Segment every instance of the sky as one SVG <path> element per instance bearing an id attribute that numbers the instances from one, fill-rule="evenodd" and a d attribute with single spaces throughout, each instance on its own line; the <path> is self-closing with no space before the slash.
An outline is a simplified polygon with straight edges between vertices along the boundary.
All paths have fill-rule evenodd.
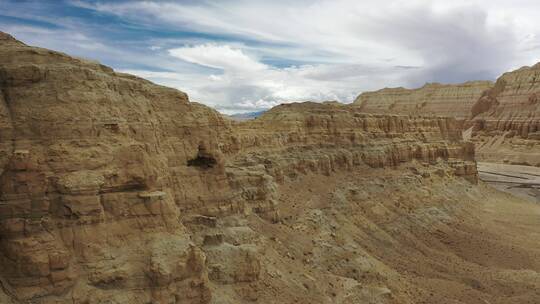
<path id="1" fill-rule="evenodd" d="M 494 80 L 504 72 L 540 61 L 540 1 L 522 0 L 507 1 L 499 0 L 437 1 L 409 0 L 405 1 L 379 0 L 278 0 L 268 1 L 246 0 L 194 1 L 124 1 L 46 0 L 38 1 L 0 0 L 0 31 L 7 32 L 29 45 L 43 47 L 102 62 L 118 71 L 134 74 L 160 84 L 173 87 L 188 93 L 191 100 L 209 105 L 226 114 L 249 112 L 263 110 L 284 102 L 337 100 L 345 103 L 352 102 L 359 93 L 389 87 L 418 88 L 427 82 L 457 83 L 473 80 Z"/>

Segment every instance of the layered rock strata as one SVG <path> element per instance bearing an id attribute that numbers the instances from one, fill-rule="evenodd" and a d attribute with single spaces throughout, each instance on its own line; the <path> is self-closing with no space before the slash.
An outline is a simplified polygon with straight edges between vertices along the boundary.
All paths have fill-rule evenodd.
<path id="1" fill-rule="evenodd" d="M 363 112 L 376 113 L 428 115 L 434 116 L 441 115 L 455 118 L 463 122 L 463 131 L 467 130 L 468 138 L 475 143 L 477 159 L 485 161 L 540 166 L 540 152 L 539 147 L 540 133 L 538 96 L 540 92 L 540 64 L 530 67 L 525 67 L 504 74 L 493 84 L 487 81 L 478 81 L 455 85 L 428 84 L 421 88 L 412 90 L 400 88 L 382 90 L 374 92 L 366 92 L 359 95 L 353 105 L 359 107 Z"/>
<path id="2" fill-rule="evenodd" d="M 473 127 L 473 139 L 478 147 L 478 153 L 482 160 L 539 166 L 540 162 L 540 107 L 538 99 L 540 92 L 540 64 L 530 67 L 524 67 L 517 70 L 503 74 L 492 89 L 486 91 L 483 95 L 474 105 L 471 110 L 471 120 L 468 125 Z"/>
<path id="3" fill-rule="evenodd" d="M 465 209 L 485 198 L 486 189 L 476 185 L 477 176 L 473 145 L 462 141 L 459 124 L 454 118 L 365 114 L 358 107 L 308 103 L 278 106 L 253 121 L 232 122 L 205 106 L 190 102 L 185 94 L 97 64 L 44 49 L 32 48 L 3 33 L 0 37 L 1 128 L 0 133 L 0 298 L 19 303 L 275 303 L 417 303 L 417 299 L 435 302 L 447 297 L 432 279 L 436 273 L 455 286 L 466 289 L 474 284 L 460 281 L 470 268 L 491 279 L 482 290 L 469 291 L 472 301 L 464 301 L 460 290 L 450 297 L 468 304 L 486 297 L 492 302 L 504 296 L 496 286 L 514 287 L 515 280 L 526 283 L 528 272 L 519 273 L 519 278 L 506 282 L 504 272 L 491 272 L 469 261 L 474 257 L 448 253 L 453 247 L 441 242 L 441 235 L 451 236 L 454 227 L 476 221 Z M 515 290 L 519 296 L 539 287 L 532 281 Z M 415 277 L 408 274 L 417 262 L 426 266 Z M 432 284 L 424 286 L 421 277 Z M 410 246 L 404 254 L 399 248 Z"/>
<path id="4" fill-rule="evenodd" d="M 540 94 L 540 64 L 530 67 L 524 67 L 514 71 L 506 73 L 499 77 L 493 87 L 485 92 L 478 100 L 471 109 L 471 116 L 476 124 L 478 129 L 490 131 L 512 131 L 517 135 L 524 138 L 540 139 L 540 133 L 538 133 L 540 128 L 539 121 L 540 106 L 537 94 Z"/>
<path id="5" fill-rule="evenodd" d="M 400 115 L 425 115 L 454 117 L 461 121 L 470 118 L 470 111 L 473 106 L 486 90 L 493 87 L 493 83 L 489 81 L 472 81 L 464 83 L 452 85 L 448 84 L 430 83 L 418 89 L 392 88 L 387 88 L 373 92 L 365 92 L 359 95 L 352 105 L 360 107 L 362 112 L 373 113 L 402 114 Z"/>

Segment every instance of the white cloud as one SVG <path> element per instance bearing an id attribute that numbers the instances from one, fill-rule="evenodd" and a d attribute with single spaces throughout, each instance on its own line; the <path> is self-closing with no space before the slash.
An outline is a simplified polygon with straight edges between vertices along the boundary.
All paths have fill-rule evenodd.
<path id="1" fill-rule="evenodd" d="M 294 4 L 284 9 L 283 3 L 266 4 L 234 1 L 228 4 L 226 11 L 221 5 L 197 6 L 175 5 L 179 11 L 196 9 L 198 13 L 205 9 L 205 18 L 202 22 L 191 18 L 173 18 L 170 10 L 158 11 L 153 9 L 160 3 L 152 3 L 152 10 L 146 10 L 145 14 L 159 14 L 174 25 L 189 20 L 190 28 L 208 29 L 214 33 L 233 34 L 266 42 L 286 42 L 285 46 L 269 44 L 225 44 L 207 43 L 171 49 L 169 53 L 176 58 L 193 63 L 222 70 L 222 76 L 205 79 L 191 87 L 184 82 L 175 85 L 197 99 L 221 109 L 256 109 L 293 100 L 337 100 L 350 103 L 360 91 L 376 89 L 388 86 L 419 86 L 428 81 L 455 82 L 477 79 L 492 79 L 513 64 L 519 56 L 517 50 L 518 39 L 511 22 L 506 22 L 503 18 L 495 19 L 482 9 L 466 4 L 450 6 L 432 5 L 415 1 L 404 2 L 392 1 L 376 5 L 340 0 L 336 1 L 315 1 L 303 6 Z M 314 59 L 319 62 L 279 68 L 263 63 L 260 59 L 265 57 L 297 60 L 301 62 L 302 58 Z M 133 7 L 121 6 L 123 16 L 133 16 L 138 10 Z M 250 36 L 237 28 L 247 28 L 256 33 Z M 108 9 L 114 11 L 118 7 L 109 5 Z M 221 27 L 223 23 L 232 25 Z"/>
<path id="2" fill-rule="evenodd" d="M 169 50 L 169 54 L 173 56 L 189 62 L 198 64 L 209 67 L 231 71 L 244 72 L 248 72 L 262 70 L 267 68 L 267 66 L 246 55 L 241 49 L 235 49 L 228 45 L 205 44 L 188 47 L 177 48 Z"/>
<path id="3" fill-rule="evenodd" d="M 239 111 L 254 111 L 268 108 L 283 103 L 295 101 L 309 100 L 318 101 L 329 100 L 352 101 L 358 92 L 359 84 L 364 83 L 364 87 L 374 89 L 383 84 L 396 84 L 402 69 L 393 67 L 383 68 L 371 66 L 328 64 L 305 65 L 281 68 L 269 66 L 246 55 L 242 49 L 228 45 L 205 44 L 173 49 L 169 51 L 174 57 L 201 65 L 218 69 L 223 74 L 191 74 L 176 72 L 156 72 L 140 70 L 127 70 L 123 72 L 132 73 L 165 85 L 175 87 L 188 93 L 193 100 L 201 101 L 226 113 L 231 113 Z"/>

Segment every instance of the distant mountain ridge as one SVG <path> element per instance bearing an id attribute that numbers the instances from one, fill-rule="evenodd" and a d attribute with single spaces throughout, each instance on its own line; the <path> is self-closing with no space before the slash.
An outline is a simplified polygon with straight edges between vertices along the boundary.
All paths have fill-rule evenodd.
<path id="1" fill-rule="evenodd" d="M 235 120 L 245 120 L 254 119 L 265 113 L 268 110 L 261 110 L 263 111 L 248 112 L 244 113 L 240 113 L 229 115 L 229 117 Z"/>

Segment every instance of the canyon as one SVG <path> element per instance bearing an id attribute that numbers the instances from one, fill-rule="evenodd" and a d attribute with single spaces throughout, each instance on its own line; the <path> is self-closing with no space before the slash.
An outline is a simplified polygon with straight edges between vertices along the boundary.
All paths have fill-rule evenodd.
<path id="1" fill-rule="evenodd" d="M 536 142 L 536 102 L 529 91 L 536 85 L 535 66 L 504 75 L 496 82 L 469 82 L 454 91 L 443 85 L 429 85 L 408 95 L 403 102 L 393 102 L 404 90 L 385 90 L 380 102 L 375 93 L 350 105 L 308 102 L 278 105 L 255 119 L 237 122 L 206 106 L 190 101 L 186 93 L 111 69 L 99 63 L 24 44 L 8 34 L 0 33 L 0 303 L 31 303 L 222 303 L 538 303 L 540 299 L 540 204 L 500 191 L 479 180 L 476 159 L 490 159 L 487 141 L 503 139 L 496 149 L 508 148 L 508 162 L 531 162 L 532 156 L 515 156 L 515 151 Z M 471 130 L 471 141 L 463 139 L 463 129 Z M 459 113 L 451 115 L 454 102 L 459 104 Z"/>
<path id="2" fill-rule="evenodd" d="M 540 166 L 540 140 L 538 94 L 540 94 L 540 63 L 530 67 L 523 67 L 514 71 L 506 73 L 499 77 L 495 83 L 487 81 L 473 81 L 461 84 L 428 84 L 418 89 L 388 88 L 373 92 L 365 92 L 359 95 L 353 103 L 354 106 L 359 107 L 362 112 L 371 113 L 426 115 L 454 117 L 463 124 L 464 134 L 467 140 L 474 142 L 476 147 L 476 158 L 481 161 L 519 165 Z"/>

